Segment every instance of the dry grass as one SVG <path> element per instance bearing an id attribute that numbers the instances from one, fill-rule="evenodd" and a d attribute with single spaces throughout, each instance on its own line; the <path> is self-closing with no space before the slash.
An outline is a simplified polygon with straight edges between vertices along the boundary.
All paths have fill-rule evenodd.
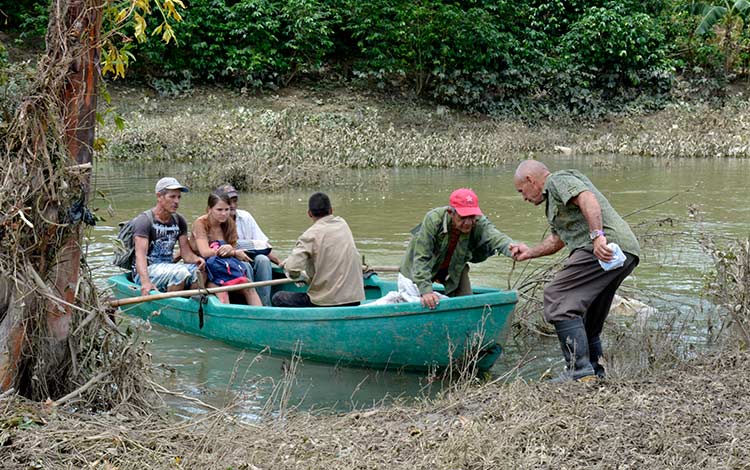
<path id="1" fill-rule="evenodd" d="M 726 157 L 743 158 L 750 157 L 750 105 L 741 95 L 727 104 L 720 107 L 703 104 L 677 104 L 650 115 L 626 117 L 607 125 L 602 125 L 587 139 L 578 139 L 574 147 L 576 152 L 584 154 L 595 153 L 607 153 L 668 158 L 722 158 Z"/>
<path id="2" fill-rule="evenodd" d="M 724 247 L 718 246 L 714 241 L 706 239 L 706 244 L 709 248 L 714 261 L 714 270 L 708 280 L 708 291 L 723 313 L 724 326 L 728 328 L 745 350 L 750 346 L 750 238 L 733 241 Z"/>
<path id="3" fill-rule="evenodd" d="M 383 101 L 353 93 L 323 101 L 313 93 L 303 96 L 253 98 L 219 89 L 197 90 L 190 98 L 166 99 L 144 97 L 141 101 L 134 97 L 147 94 L 144 90 L 122 89 L 113 93 L 129 126 L 121 133 L 105 126 L 99 133 L 110 141 L 103 158 L 120 159 L 193 161 L 204 165 L 191 175 L 193 184 L 208 188 L 218 181 L 232 180 L 238 188 L 273 191 L 300 186 L 311 186 L 337 181 L 341 168 L 431 167 L 481 167 L 494 166 L 517 159 L 521 155 L 544 151 L 565 140 L 559 132 L 540 132 L 520 122 L 499 122 L 468 117 L 441 108 L 440 112 L 416 103 L 403 103 L 397 106 Z"/>
<path id="4" fill-rule="evenodd" d="M 130 417 L 112 414 L 87 415 L 11 398 L 0 401 L 0 453 L 7 468 L 194 468 L 238 469 L 423 468 L 427 469 L 480 468 L 747 468 L 750 464 L 750 403 L 743 398 L 750 384 L 750 376 L 742 372 L 750 366 L 750 354 L 730 352 L 693 361 L 637 380 L 609 381 L 591 385 L 577 384 L 556 385 L 522 382 L 492 383 L 410 406 L 402 404 L 341 414 L 331 413 L 313 414 L 296 412 L 255 425 L 240 423 L 223 412 L 215 412 L 185 423 L 161 415 Z"/>
<path id="5" fill-rule="evenodd" d="M 292 187 L 311 186 L 335 182 L 339 177 L 341 168 L 440 167 L 491 167 L 529 157 L 562 151 L 583 154 L 615 154 L 673 158 L 714 157 L 750 157 L 750 106 L 739 96 L 723 107 L 700 104 L 677 104 L 649 115 L 632 115 L 586 124 L 541 123 L 532 127 L 521 121 L 501 120 L 469 116 L 454 111 L 417 102 L 396 103 L 350 90 L 331 92 L 290 89 L 282 96 L 251 97 L 220 88 L 196 89 L 190 97 L 160 98 L 147 90 L 134 88 L 113 88 L 114 101 L 127 121 L 126 130 L 117 133 L 111 125 L 100 129 L 100 135 L 108 140 L 108 147 L 99 157 L 114 159 L 190 161 L 202 164 L 191 176 L 194 185 L 208 188 L 229 178 L 239 187 L 255 190 L 277 191 Z"/>

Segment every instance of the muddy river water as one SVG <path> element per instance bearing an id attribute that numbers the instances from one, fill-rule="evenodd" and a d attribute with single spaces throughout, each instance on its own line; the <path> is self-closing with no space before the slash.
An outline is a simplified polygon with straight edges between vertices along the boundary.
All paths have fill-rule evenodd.
<path id="1" fill-rule="evenodd" d="M 696 234 L 697 229 L 719 239 L 748 236 L 750 230 L 749 161 L 703 159 L 679 161 L 654 160 L 637 157 L 572 157 L 550 156 L 543 160 L 553 169 L 576 168 L 588 175 L 622 215 L 637 212 L 626 219 L 633 225 L 658 220 L 665 221 L 655 233 L 649 228 L 640 265 L 627 283 L 640 291 L 657 293 L 657 302 L 672 302 L 682 309 L 701 303 L 702 276 L 711 263 Z M 457 187 L 471 187 L 477 192 L 482 210 L 500 229 L 515 239 L 531 243 L 538 241 L 546 229 L 543 208 L 524 202 L 512 187 L 514 164 L 491 169 L 403 169 L 351 172 L 346 179 L 349 183 L 319 189 L 330 194 L 335 212 L 346 219 L 367 262 L 374 265 L 398 265 L 413 226 L 420 222 L 427 209 L 446 204 L 449 193 Z M 163 385 L 218 405 L 231 396 L 239 396 L 242 412 L 252 416 L 270 394 L 274 381 L 280 380 L 285 359 L 265 356 L 254 361 L 255 354 L 204 339 L 183 335 L 154 326 L 144 334 Z M 99 193 L 95 205 L 107 220 L 98 224 L 90 233 L 88 258 L 100 285 L 117 270 L 109 264 L 117 223 L 154 205 L 153 185 L 159 177 L 167 175 L 180 177 L 191 170 L 181 165 L 116 163 L 105 162 L 96 165 L 94 186 Z M 389 396 L 414 397 L 433 389 L 425 375 L 357 369 L 305 362 L 301 363 L 290 403 L 301 403 L 303 407 L 364 406 Z M 281 259 L 289 252 L 297 236 L 311 224 L 305 213 L 309 189 L 270 194 L 261 193 L 241 194 L 240 207 L 250 211 L 268 236 Z M 501 255 L 471 268 L 472 284 L 507 288 L 512 262 Z M 535 358 L 520 371 L 531 379 L 560 360 L 557 345 L 541 338 L 532 346 Z M 191 191 L 184 196 L 179 211 L 190 223 L 205 211 L 207 192 Z M 493 372 L 502 375 L 530 346 L 519 347 L 510 342 L 504 357 L 496 365 Z M 108 205 L 115 211 L 113 217 L 106 214 Z"/>

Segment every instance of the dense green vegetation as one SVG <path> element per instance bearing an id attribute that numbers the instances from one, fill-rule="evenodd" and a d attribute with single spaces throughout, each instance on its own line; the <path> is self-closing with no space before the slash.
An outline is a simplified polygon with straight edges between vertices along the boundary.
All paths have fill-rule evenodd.
<path id="1" fill-rule="evenodd" d="M 298 80 L 325 79 L 419 96 L 461 108 L 483 112 L 549 116 L 560 112 L 591 116 L 629 104 L 647 107 L 660 104 L 672 89 L 675 77 L 696 77 L 722 83 L 744 73 L 750 60 L 750 41 L 745 26 L 750 5 L 747 0 L 698 2 L 685 0 L 397 0 L 191 0 L 175 30 L 180 46 L 168 47 L 156 40 L 132 45 L 134 78 L 147 79 L 154 88 L 165 94 L 180 94 L 197 82 L 221 82 L 248 89 L 283 87 Z M 44 14 L 35 1 L 21 0 L 4 12 L 6 24 L 25 35 L 43 34 Z"/>

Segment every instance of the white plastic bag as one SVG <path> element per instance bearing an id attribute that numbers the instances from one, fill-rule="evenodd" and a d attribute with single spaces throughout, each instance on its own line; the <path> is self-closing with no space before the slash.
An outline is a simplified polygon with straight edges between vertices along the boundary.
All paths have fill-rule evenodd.
<path id="1" fill-rule="evenodd" d="M 613 253 L 613 259 L 609 262 L 605 262 L 599 259 L 599 263 L 605 271 L 610 271 L 619 268 L 623 266 L 626 259 L 625 255 L 617 243 L 610 243 L 607 245 Z"/>

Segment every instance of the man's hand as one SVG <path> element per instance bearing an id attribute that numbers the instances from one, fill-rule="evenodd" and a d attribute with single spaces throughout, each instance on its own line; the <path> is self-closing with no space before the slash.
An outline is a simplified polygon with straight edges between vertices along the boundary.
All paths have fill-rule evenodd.
<path id="1" fill-rule="evenodd" d="M 205 271 L 206 264 L 205 260 L 201 257 L 197 256 L 194 264 L 196 265 L 199 271 Z"/>
<path id="2" fill-rule="evenodd" d="M 605 235 L 601 235 L 593 240 L 594 254 L 598 259 L 604 262 L 610 262 L 614 258 L 612 250 L 607 246 L 607 241 Z"/>
<path id="3" fill-rule="evenodd" d="M 523 261 L 531 259 L 530 252 L 530 248 L 524 243 L 513 243 L 509 246 L 511 253 L 511 255 L 515 261 Z"/>
<path id="4" fill-rule="evenodd" d="M 141 288 L 141 295 L 145 296 L 150 294 L 151 291 L 155 291 L 157 290 L 150 280 L 144 280 L 146 281 L 142 281 Z"/>
<path id="5" fill-rule="evenodd" d="M 283 267 L 283 262 L 272 252 L 267 255 L 270 261 L 281 267 Z"/>
<path id="6" fill-rule="evenodd" d="M 421 302 L 423 306 L 431 309 L 435 309 L 440 302 L 439 297 L 436 293 L 432 292 L 433 293 L 428 293 L 422 294 L 421 298 Z"/>

